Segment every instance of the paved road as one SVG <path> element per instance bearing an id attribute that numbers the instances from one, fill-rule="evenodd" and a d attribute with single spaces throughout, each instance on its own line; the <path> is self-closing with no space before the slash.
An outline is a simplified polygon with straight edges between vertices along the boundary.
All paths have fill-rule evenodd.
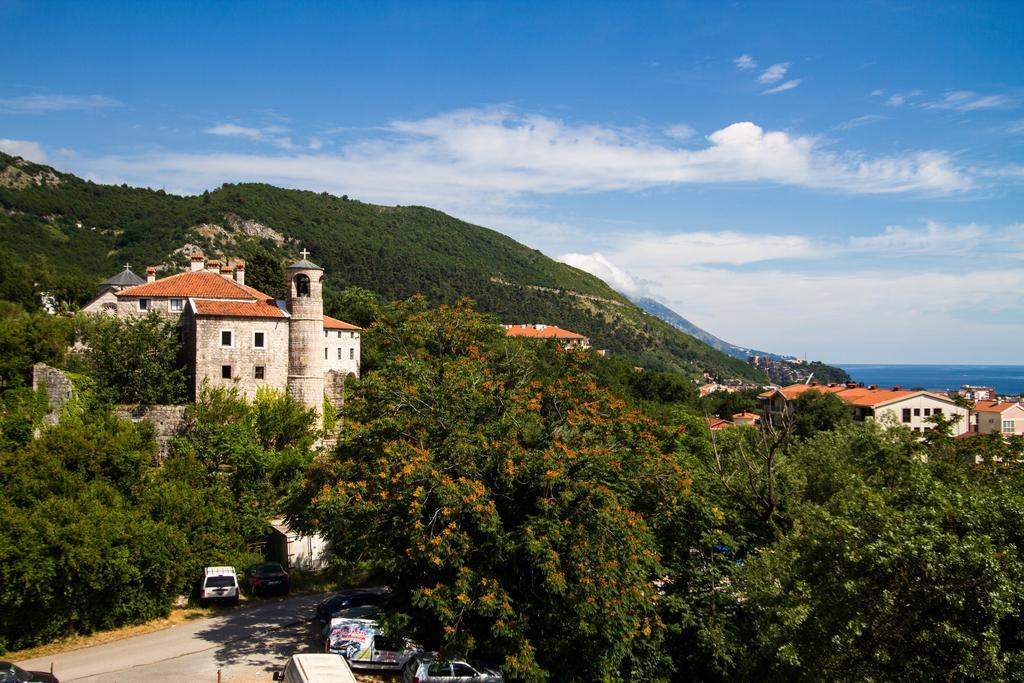
<path id="1" fill-rule="evenodd" d="M 322 642 L 314 624 L 307 621 L 312 615 L 315 606 L 327 594 L 315 594 L 267 600 L 251 606 L 227 608 L 219 615 L 173 626 L 159 631 L 56 655 L 18 662 L 24 669 L 49 670 L 52 661 L 54 674 L 64 683 L 75 681 L 85 683 L 125 683 L 162 681 L 216 682 L 219 669 L 222 683 L 243 683 L 272 680 L 272 672 L 283 666 L 292 653 L 321 651 Z"/>

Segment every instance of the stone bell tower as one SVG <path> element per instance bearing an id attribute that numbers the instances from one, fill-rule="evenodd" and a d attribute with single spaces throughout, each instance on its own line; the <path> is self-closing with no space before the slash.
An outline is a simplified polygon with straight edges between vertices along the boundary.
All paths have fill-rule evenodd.
<path id="1" fill-rule="evenodd" d="M 318 414 L 322 412 L 324 389 L 324 324 L 322 290 L 323 268 L 307 260 L 309 253 L 303 249 L 302 259 L 287 267 L 288 289 L 286 304 L 290 314 L 289 333 L 288 393 L 298 402 L 308 408 L 315 408 Z"/>

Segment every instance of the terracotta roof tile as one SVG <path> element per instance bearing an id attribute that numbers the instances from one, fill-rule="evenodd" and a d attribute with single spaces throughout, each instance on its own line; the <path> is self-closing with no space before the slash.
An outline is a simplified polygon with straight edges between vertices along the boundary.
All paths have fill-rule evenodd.
<path id="1" fill-rule="evenodd" d="M 361 328 L 346 322 L 324 315 L 324 329 L 346 330 L 357 331 L 361 330 Z"/>
<path id="2" fill-rule="evenodd" d="M 563 339 L 582 340 L 586 338 L 582 335 L 560 328 L 556 326 L 546 325 L 539 326 L 535 325 L 508 325 L 506 328 L 506 335 L 512 337 L 520 337 L 554 339 Z"/>
<path id="3" fill-rule="evenodd" d="M 755 413 L 745 412 L 741 412 L 733 415 L 733 419 L 758 419 L 761 417 Z"/>
<path id="4" fill-rule="evenodd" d="M 923 390 L 901 390 L 885 388 L 876 388 L 858 387 L 848 388 L 844 385 L 829 386 L 797 384 L 759 394 L 759 398 L 769 398 L 777 392 L 781 394 L 788 400 L 793 400 L 803 393 L 810 390 L 816 390 L 822 393 L 833 393 L 850 405 L 862 407 L 875 407 L 914 396 L 923 395 L 942 400 L 952 405 L 953 401 L 947 397 Z"/>
<path id="5" fill-rule="evenodd" d="M 271 297 L 252 288 L 240 284 L 217 273 L 209 271 L 182 272 L 153 282 L 127 288 L 118 293 L 118 297 L 199 297 L 209 299 L 252 299 L 265 300 Z"/>
<path id="6" fill-rule="evenodd" d="M 246 317 L 275 318 L 286 318 L 285 314 L 274 300 L 268 299 L 257 301 L 231 301 L 212 299 L 194 299 L 193 303 L 195 307 L 197 316 Z"/>
<path id="7" fill-rule="evenodd" d="M 994 412 L 1001 413 L 1021 404 L 1010 402 L 982 401 L 976 401 L 974 408 L 975 412 Z"/>

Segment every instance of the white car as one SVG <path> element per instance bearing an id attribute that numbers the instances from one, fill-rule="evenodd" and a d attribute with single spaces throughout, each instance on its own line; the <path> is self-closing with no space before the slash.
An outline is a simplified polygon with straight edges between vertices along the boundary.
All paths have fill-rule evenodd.
<path id="1" fill-rule="evenodd" d="M 504 683 L 503 675 L 499 671 L 477 667 L 460 658 L 444 659 L 437 658 L 436 653 L 426 653 L 413 657 L 403 669 L 402 683 Z"/>
<path id="2" fill-rule="evenodd" d="M 237 604 L 239 599 L 239 585 L 236 572 L 234 567 L 226 566 L 222 567 L 208 567 L 204 569 L 199 588 L 199 601 L 202 606 L 213 601 L 227 602 L 231 604 Z"/>

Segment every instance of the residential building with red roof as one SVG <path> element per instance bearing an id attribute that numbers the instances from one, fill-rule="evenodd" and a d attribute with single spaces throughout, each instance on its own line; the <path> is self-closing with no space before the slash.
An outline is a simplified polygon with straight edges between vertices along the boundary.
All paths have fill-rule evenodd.
<path id="1" fill-rule="evenodd" d="M 1000 433 L 1006 436 L 1019 436 L 1024 435 L 1024 406 L 1019 402 L 977 401 L 974 406 L 975 431 L 986 434 L 995 433 Z"/>
<path id="2" fill-rule="evenodd" d="M 879 420 L 884 425 L 894 422 L 908 427 L 913 432 L 921 434 L 934 428 L 934 424 L 927 419 L 939 415 L 954 419 L 959 418 L 953 426 L 953 435 L 957 436 L 970 430 L 969 410 L 959 405 L 946 395 L 923 390 L 905 390 L 898 386 L 883 389 L 873 384 L 867 387 L 854 383 L 825 385 L 810 383 L 770 389 L 760 394 L 759 398 L 764 413 L 776 419 L 793 414 L 798 396 L 808 391 L 835 395 L 850 407 L 854 421 Z"/>
<path id="3" fill-rule="evenodd" d="M 84 310 L 127 317 L 154 314 L 179 322 L 196 396 L 204 385 L 235 387 L 251 401 L 261 386 L 286 391 L 306 406 L 322 409 L 324 394 L 338 405 L 346 376 L 360 374 L 361 328 L 323 314 L 322 291 L 323 269 L 305 258 L 287 267 L 288 296 L 280 301 L 245 284 L 245 262 L 238 260 L 232 262 L 206 261 L 202 253 L 192 253 L 190 270 L 157 280 L 155 268 L 148 268 L 145 282 L 128 270 L 103 284 L 97 297 Z"/>
<path id="4" fill-rule="evenodd" d="M 504 324 L 507 336 L 540 339 L 556 340 L 567 348 L 577 348 L 586 349 L 590 348 L 590 339 L 584 336 L 556 326 L 543 324 L 524 324 L 514 325 Z"/>

